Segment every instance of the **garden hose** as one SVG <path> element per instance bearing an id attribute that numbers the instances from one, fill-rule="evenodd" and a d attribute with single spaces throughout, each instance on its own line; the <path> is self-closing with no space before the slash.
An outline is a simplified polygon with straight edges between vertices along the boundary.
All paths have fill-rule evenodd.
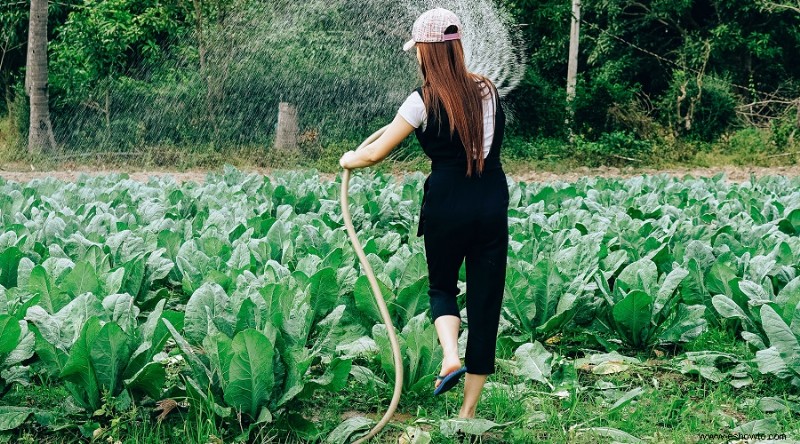
<path id="1" fill-rule="evenodd" d="M 403 376 L 403 367 L 399 344 L 396 336 L 395 329 L 379 287 L 377 280 L 358 239 L 353 225 L 349 209 L 348 196 L 349 181 L 351 170 L 344 169 L 342 180 L 341 199 L 342 212 L 345 224 L 350 240 L 368 279 L 387 330 L 394 360 L 395 374 L 395 382 L 394 393 L 390 404 L 384 416 L 367 435 L 357 440 L 353 444 L 360 444 L 375 436 L 389 421 L 399 402 L 402 390 Z M 384 127 L 373 134 L 362 143 L 357 150 L 362 148 L 377 139 L 387 129 Z"/>

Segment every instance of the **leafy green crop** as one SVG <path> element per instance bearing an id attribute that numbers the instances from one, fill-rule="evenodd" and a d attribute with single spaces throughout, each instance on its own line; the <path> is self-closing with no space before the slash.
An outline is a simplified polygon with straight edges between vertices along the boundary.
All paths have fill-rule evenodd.
<path id="1" fill-rule="evenodd" d="M 323 431 L 301 412 L 316 391 L 339 391 L 351 384 L 389 391 L 395 373 L 386 328 L 344 228 L 339 207 L 340 182 L 323 180 L 314 172 L 278 172 L 267 178 L 229 168 L 208 175 L 204 183 L 179 183 L 165 176 L 138 183 L 124 175 L 84 176 L 72 184 L 44 178 L 23 184 L 0 181 L 0 391 L 39 380 L 65 384 L 87 421 L 111 400 L 142 405 L 167 399 L 187 399 L 191 412 L 212 412 L 217 421 L 232 423 L 245 435 L 266 424 L 306 439 L 318 439 Z M 713 350 L 686 355 L 680 370 L 718 381 L 729 378 L 735 388 L 751 383 L 746 365 L 797 384 L 798 305 L 800 298 L 800 241 L 795 232 L 797 179 L 769 177 L 734 185 L 721 177 L 677 180 L 662 175 L 625 179 L 584 178 L 573 183 L 509 183 L 509 255 L 498 342 L 501 357 L 515 359 L 514 373 L 557 389 L 578 384 L 574 365 L 554 364 L 549 346 L 571 335 L 594 338 L 607 349 L 642 349 L 690 341 L 707 328 L 734 330 L 757 354 L 755 362 Z M 440 368 L 442 355 L 430 317 L 424 239 L 414 236 L 424 176 L 419 172 L 396 179 L 386 174 L 355 174 L 350 183 L 353 220 L 398 332 L 402 350 L 406 391 L 426 394 Z M 31 410 L 6 410 L 9 427 L 14 428 L 31 416 Z M 462 268 L 459 287 L 468 293 Z"/>
<path id="2" fill-rule="evenodd" d="M 423 313 L 414 317 L 397 333 L 403 365 L 403 392 L 424 393 L 429 391 L 441 366 L 441 360 L 443 356 L 441 348 L 437 347 L 438 341 L 434 327 L 427 314 Z M 395 366 L 385 324 L 377 324 L 373 327 L 372 336 L 380 349 L 380 364 L 388 380 L 392 380 L 395 373 Z"/>
<path id="3" fill-rule="evenodd" d="M 597 304 L 590 283 L 594 274 L 599 271 L 599 257 L 601 236 L 597 234 L 583 236 L 578 230 L 566 230 L 557 233 L 547 239 L 553 242 L 551 256 L 542 253 L 534 265 L 521 260 L 513 261 L 507 272 L 506 281 L 504 315 L 518 331 L 529 334 L 532 339 L 547 338 L 563 330 L 581 310 L 583 318 L 589 316 Z"/>
<path id="4" fill-rule="evenodd" d="M 677 289 L 681 281 L 689 274 L 685 269 L 678 268 L 659 279 L 655 263 L 646 257 L 625 267 L 616 280 L 613 291 L 609 291 L 601 280 L 599 285 L 610 308 L 605 314 L 605 325 L 619 337 L 626 346 L 642 349 L 661 343 L 687 342 L 701 334 L 706 323 L 703 317 L 705 307 L 701 305 L 688 306 L 680 302 L 680 296 Z"/>
<path id="5" fill-rule="evenodd" d="M 125 392 L 126 396 L 130 393 L 136 400 L 147 394 L 153 400 L 161 397 L 166 377 L 165 369 L 161 363 L 154 360 L 155 354 L 162 349 L 167 339 L 167 331 L 159 321 L 166 318 L 180 324 L 183 316 L 179 313 L 163 311 L 164 300 L 160 302 L 140 326 L 136 321 L 132 296 L 124 294 L 107 297 L 103 305 L 112 320 L 101 323 L 99 316 L 92 316 L 85 320 L 76 341 L 71 345 L 68 357 L 63 364 L 58 358 L 59 351 L 54 347 L 42 352 L 43 359 L 51 359 L 50 366 L 61 367 L 59 377 L 67 381 L 67 387 L 80 406 L 91 411 L 100 409 L 104 395 L 115 397 Z"/>
<path id="6" fill-rule="evenodd" d="M 796 317 L 792 318 L 790 325 L 768 305 L 761 305 L 761 313 L 762 325 L 768 339 L 769 348 L 756 352 L 756 360 L 759 370 L 763 373 L 770 373 L 784 379 L 788 379 L 794 386 L 800 387 L 800 318 Z"/>
<path id="7" fill-rule="evenodd" d="M 8 315 L 0 315 L 0 396 L 6 393 L 14 382 L 28 384 L 28 375 L 30 368 L 19 364 L 33 356 L 35 344 L 34 336 L 28 328 L 28 323 Z"/>

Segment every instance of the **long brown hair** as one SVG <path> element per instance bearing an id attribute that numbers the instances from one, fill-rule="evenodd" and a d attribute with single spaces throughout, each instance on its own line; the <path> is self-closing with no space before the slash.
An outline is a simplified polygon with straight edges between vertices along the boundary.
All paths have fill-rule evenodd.
<path id="1" fill-rule="evenodd" d="M 457 133 L 465 149 L 467 161 L 467 176 L 471 177 L 474 163 L 479 175 L 483 172 L 484 165 L 483 148 L 484 143 L 483 110 L 484 86 L 489 86 L 489 95 L 494 88 L 490 80 L 483 76 L 469 72 L 466 67 L 462 45 L 460 39 L 442 42 L 430 43 L 417 42 L 417 46 L 421 60 L 420 65 L 424 82 L 423 89 L 423 101 L 427 110 L 431 110 L 436 120 L 440 122 L 440 110 L 442 106 L 447 114 L 451 138 Z M 446 30 L 455 32 L 455 27 Z"/>

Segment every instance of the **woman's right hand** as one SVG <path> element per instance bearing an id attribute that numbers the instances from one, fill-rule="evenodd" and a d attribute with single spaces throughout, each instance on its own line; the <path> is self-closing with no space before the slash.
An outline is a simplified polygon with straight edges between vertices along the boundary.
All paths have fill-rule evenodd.
<path id="1" fill-rule="evenodd" d="M 340 166 L 345 169 L 354 169 L 351 165 L 354 161 L 354 157 L 358 155 L 356 152 L 351 150 L 343 154 L 339 162 Z"/>
<path id="2" fill-rule="evenodd" d="M 345 153 L 340 160 L 340 164 L 344 168 L 348 169 L 368 167 L 378 163 L 388 156 L 389 153 L 414 131 L 414 127 L 409 124 L 405 119 L 398 114 L 390 124 L 377 131 L 366 140 L 353 152 Z"/>

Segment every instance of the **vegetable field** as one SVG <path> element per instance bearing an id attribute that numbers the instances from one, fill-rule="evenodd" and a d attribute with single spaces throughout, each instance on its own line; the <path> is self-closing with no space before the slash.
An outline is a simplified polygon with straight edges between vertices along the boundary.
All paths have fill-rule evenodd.
<path id="1" fill-rule="evenodd" d="M 158 177 L 142 183 L 118 174 L 66 182 L 42 178 L 25 183 L 0 181 L 0 442 L 233 442 L 344 442 L 367 431 L 388 402 L 395 374 L 386 330 L 343 225 L 339 201 L 340 183 L 322 180 L 316 172 L 288 171 L 265 177 L 227 167 L 201 184 Z M 510 183 L 510 247 L 496 371 L 487 387 L 489 403 L 503 395 L 508 410 L 521 409 L 514 419 L 483 411 L 485 420 L 457 421 L 440 416 L 432 407 L 462 396 L 456 390 L 432 401 L 430 393 L 443 356 L 428 312 L 427 275 L 423 239 L 415 236 L 424 176 L 420 173 L 397 177 L 367 171 L 351 180 L 351 209 L 356 229 L 380 281 L 399 335 L 405 369 L 403 412 L 411 416 L 382 431 L 379 442 L 395 442 L 406 426 L 415 434 L 405 442 L 450 442 L 457 431 L 484 436 L 484 442 L 677 442 L 667 431 L 688 418 L 698 394 L 673 386 L 658 437 L 634 420 L 653 405 L 653 394 L 667 389 L 667 376 L 691 382 L 691 387 L 726 387 L 738 413 L 698 422 L 697 433 L 783 434 L 786 443 L 800 428 L 800 179 L 772 176 L 737 184 L 723 180 L 645 176 L 625 180 L 585 178 L 573 183 Z M 324 401 L 352 406 L 361 416 L 322 421 Z M 596 406 L 592 417 L 573 414 L 581 403 Z M 723 350 L 707 338 L 732 338 Z M 460 350 L 463 355 L 468 326 L 465 321 Z M 56 400 L 37 395 L 46 392 L 63 394 Z"/>

